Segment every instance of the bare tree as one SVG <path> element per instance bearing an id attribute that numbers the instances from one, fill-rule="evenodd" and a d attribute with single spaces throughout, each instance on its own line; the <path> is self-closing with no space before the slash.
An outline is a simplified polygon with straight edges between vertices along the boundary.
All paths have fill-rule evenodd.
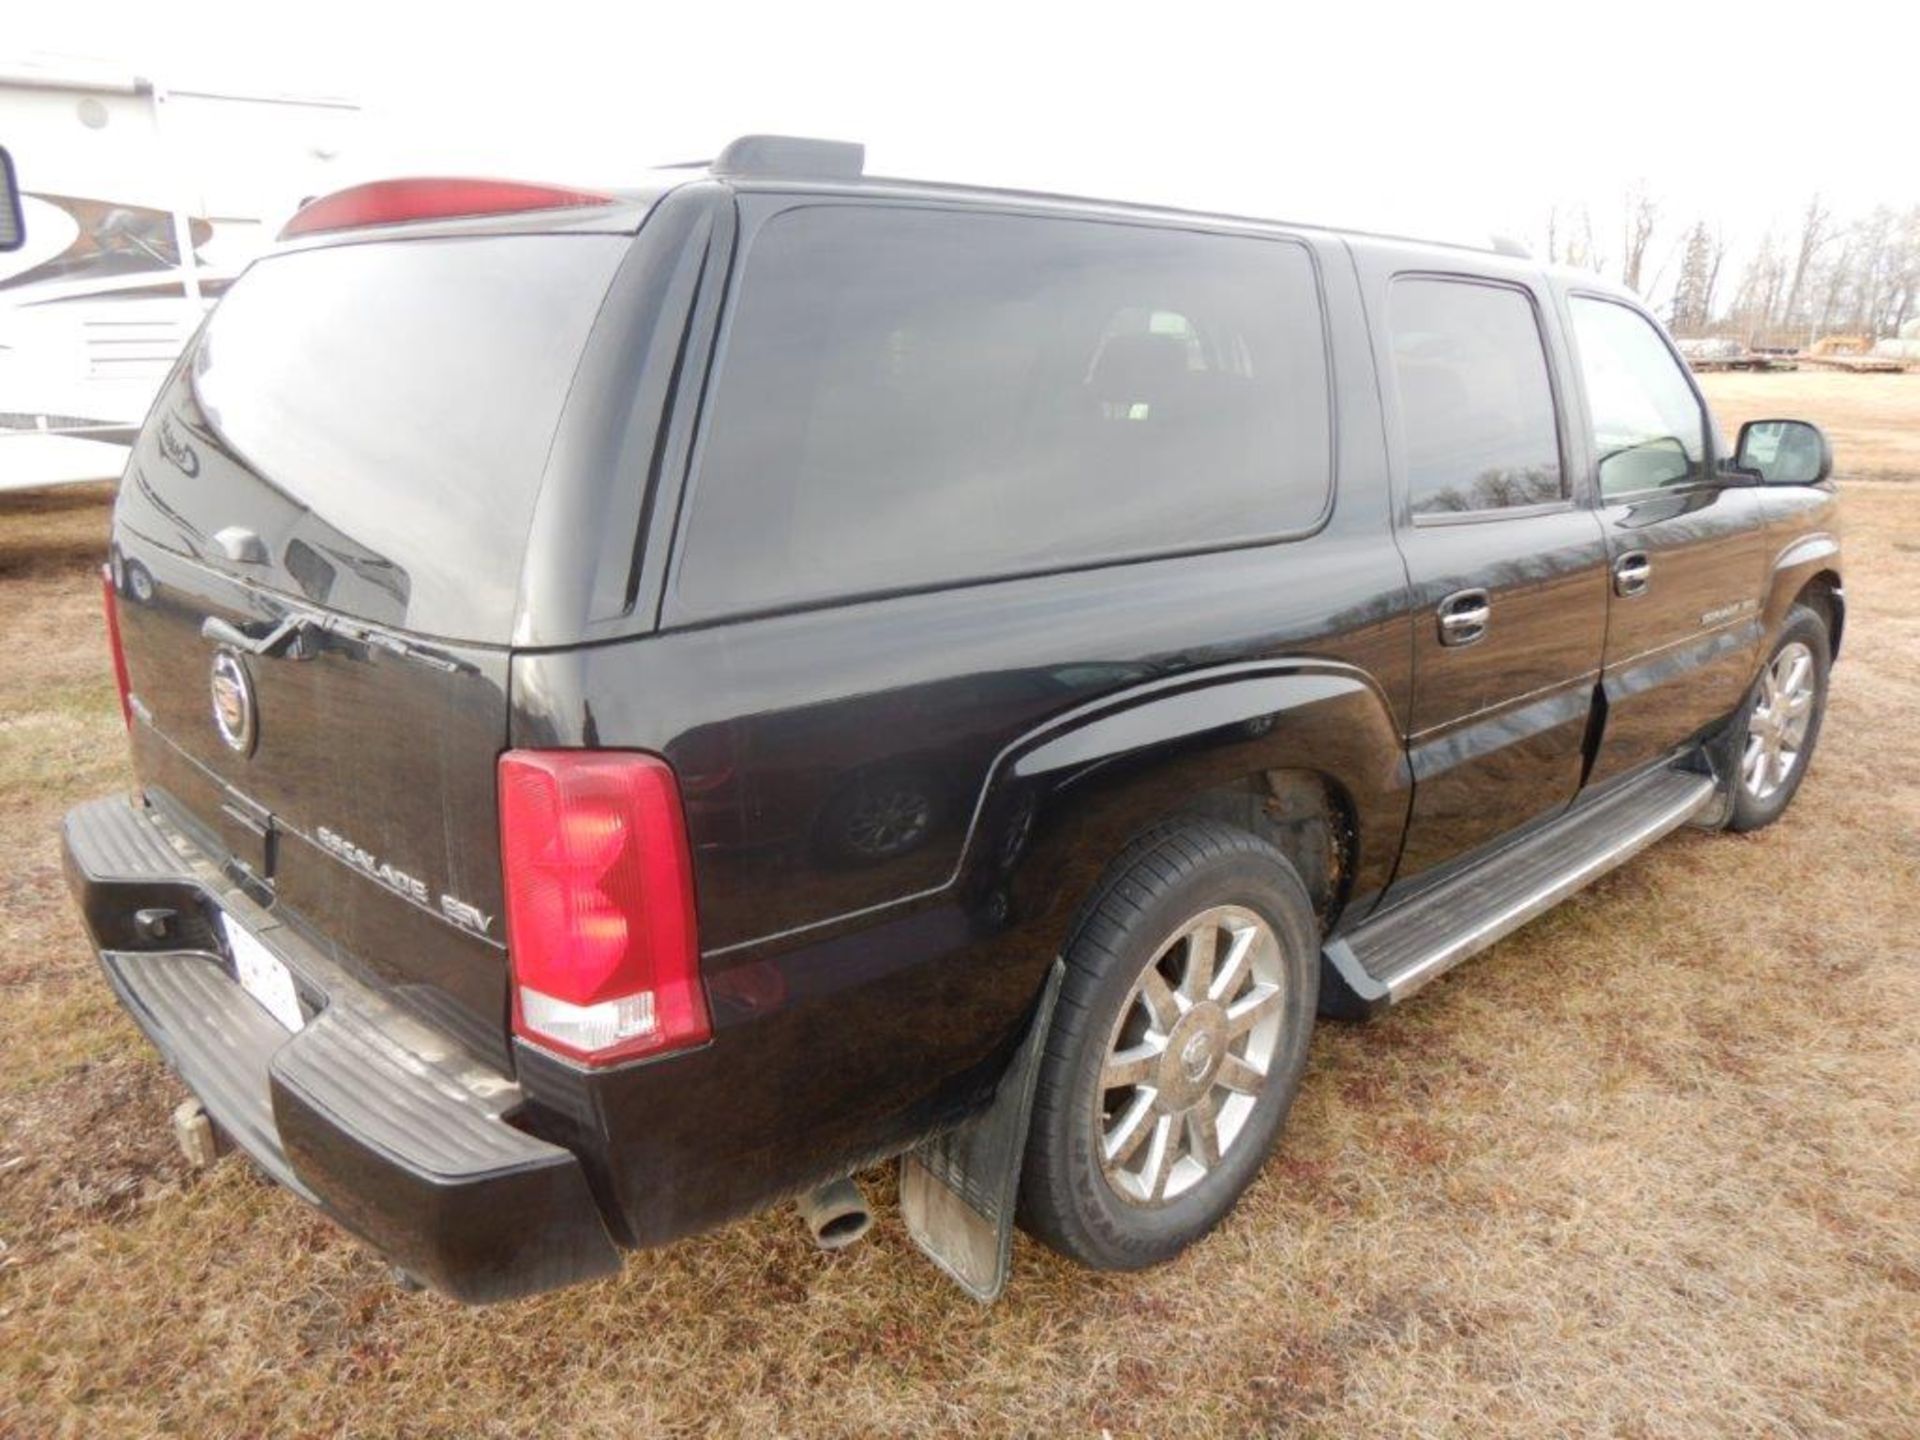
<path id="1" fill-rule="evenodd" d="M 1584 203 L 1575 207 L 1570 218 L 1569 232 L 1566 237 L 1560 259 L 1565 264 L 1599 273 L 1605 272 L 1605 259 L 1596 246 L 1590 211 Z"/>
<path id="2" fill-rule="evenodd" d="M 1902 220 L 1898 256 L 1891 273 L 1890 291 L 1877 328 L 1880 333 L 1897 334 L 1920 305 L 1920 204 L 1907 211 Z"/>
<path id="3" fill-rule="evenodd" d="M 1837 258 L 1824 268 L 1824 282 L 1820 288 L 1821 297 L 1811 330 L 1817 333 L 1829 333 L 1844 291 L 1857 284 L 1861 277 L 1855 273 L 1860 252 L 1857 244 L 1851 240 Z"/>
<path id="4" fill-rule="evenodd" d="M 1677 269 L 1667 309 L 1670 325 L 1680 333 L 1705 334 L 1728 320 L 1751 341 L 1809 338 L 1831 330 L 1877 338 L 1893 334 L 1920 314 L 1920 203 L 1898 213 L 1886 204 L 1851 219 L 1837 218 L 1816 193 L 1804 207 L 1791 248 L 1770 228 L 1746 256 L 1729 301 L 1721 300 L 1730 245 L 1725 230 L 1707 217 L 1698 217 L 1670 242 L 1655 250 L 1661 209 L 1641 181 L 1626 191 L 1622 225 L 1621 279 L 1644 296 L 1661 293 L 1666 276 Z M 1549 261 L 1605 273 L 1608 261 L 1596 242 L 1592 213 L 1584 203 L 1555 201 L 1545 215 L 1545 250 Z"/>
<path id="5" fill-rule="evenodd" d="M 1732 316 L 1751 339 L 1771 324 L 1785 276 L 1785 264 L 1779 253 L 1773 232 L 1769 229 L 1763 236 L 1759 246 L 1744 268 L 1732 307 Z"/>
<path id="6" fill-rule="evenodd" d="M 1710 321 L 1714 312 L 1714 300 L 1726 252 L 1726 242 L 1724 233 L 1716 224 L 1711 244 L 1711 257 L 1702 304 L 1705 317 Z"/>
<path id="7" fill-rule="evenodd" d="M 1642 278 L 1645 258 L 1658 219 L 1658 206 L 1646 189 L 1644 182 L 1636 182 L 1628 191 L 1625 203 L 1623 262 L 1622 278 L 1625 285 L 1643 295 Z"/>
<path id="8" fill-rule="evenodd" d="M 1809 201 L 1802 219 L 1800 240 L 1784 305 L 1777 317 L 1780 324 L 1793 326 L 1799 317 L 1800 304 L 1809 266 L 1827 237 L 1826 227 L 1831 217 L 1822 204 L 1820 195 L 1816 193 Z"/>
<path id="9" fill-rule="evenodd" d="M 1719 260 L 1714 240 L 1708 229 L 1706 220 L 1695 221 L 1685 237 L 1680 272 L 1675 285 L 1670 314 L 1670 323 L 1675 332 L 1698 333 L 1704 330 L 1712 318 L 1712 289 Z"/>
<path id="10" fill-rule="evenodd" d="M 1677 257 L 1681 254 L 1685 240 L 1685 235 L 1674 238 L 1665 248 L 1658 265 L 1647 280 L 1641 293 L 1649 298 L 1660 291 L 1663 279 Z"/>
<path id="11" fill-rule="evenodd" d="M 1829 224 L 1822 250 L 1810 260 L 1804 281 L 1805 312 L 1792 315 L 1794 325 L 1806 324 L 1810 334 L 1838 330 L 1873 338 L 1896 332 L 1902 310 L 1914 305 L 1920 267 L 1920 206 L 1903 217 L 1884 205 L 1843 225 Z"/>
<path id="12" fill-rule="evenodd" d="M 1891 247 L 1895 234 L 1895 216 L 1889 207 L 1882 205 L 1865 218 L 1855 222 L 1849 232 L 1849 266 L 1839 286 L 1846 308 L 1844 324 L 1853 333 L 1872 334 L 1876 330 L 1881 298 L 1887 282 Z"/>

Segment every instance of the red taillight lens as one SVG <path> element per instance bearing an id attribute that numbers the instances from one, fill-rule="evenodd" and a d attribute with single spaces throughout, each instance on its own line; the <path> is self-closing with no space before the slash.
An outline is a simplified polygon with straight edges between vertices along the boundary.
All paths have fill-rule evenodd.
<path id="1" fill-rule="evenodd" d="M 591 1064 L 604 1064 L 704 1042 L 712 1033 L 700 980 L 690 857 L 677 783 L 667 763 L 651 755 L 596 751 L 510 751 L 501 757 L 498 770 L 502 850 L 516 1033 L 541 1046 Z"/>
<path id="2" fill-rule="evenodd" d="M 280 230 L 279 238 L 432 219 L 448 219 L 548 209 L 596 206 L 612 203 L 610 196 L 560 187 L 499 180 L 430 177 L 377 181 L 355 186 L 315 199 L 300 209 Z"/>
<path id="3" fill-rule="evenodd" d="M 118 597 L 111 566 L 103 565 L 101 573 L 105 619 L 117 689 L 124 722 L 131 731 L 132 719 L 130 682 L 121 635 L 118 612 Z"/>

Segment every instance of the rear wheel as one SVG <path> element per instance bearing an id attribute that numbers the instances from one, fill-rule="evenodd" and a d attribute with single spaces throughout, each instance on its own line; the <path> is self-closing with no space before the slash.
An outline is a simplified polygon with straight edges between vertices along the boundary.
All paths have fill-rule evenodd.
<path id="1" fill-rule="evenodd" d="M 1821 728 L 1827 691 L 1830 656 L 1829 638 L 1822 618 L 1807 606 L 1795 605 L 1741 712 L 1735 747 L 1735 804 L 1728 828 L 1737 831 L 1755 830 L 1778 819 L 1791 802 L 1803 778 Z"/>
<path id="2" fill-rule="evenodd" d="M 1199 821 L 1161 829 L 1139 841 L 1118 861 L 1066 949 L 1066 973 L 1038 1083 L 1020 1201 L 1023 1224 L 1050 1246 L 1097 1269 L 1132 1269 L 1168 1259 L 1217 1224 L 1258 1171 L 1296 1095 L 1317 1002 L 1318 932 L 1308 894 L 1285 858 L 1256 836 L 1216 822 Z"/>

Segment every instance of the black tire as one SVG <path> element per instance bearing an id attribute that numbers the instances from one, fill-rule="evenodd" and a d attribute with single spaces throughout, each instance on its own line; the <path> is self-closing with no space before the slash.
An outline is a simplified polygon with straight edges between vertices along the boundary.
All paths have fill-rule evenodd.
<path id="1" fill-rule="evenodd" d="M 1317 1005 L 1320 937 L 1310 897 L 1288 861 L 1263 839 L 1218 821 L 1198 820 L 1160 827 L 1137 840 L 1112 865 L 1065 948 L 1065 973 L 1037 1084 L 1021 1186 L 1020 1219 L 1025 1229 L 1063 1255 L 1100 1270 L 1138 1269 L 1170 1259 L 1212 1229 L 1225 1216 L 1264 1162 L 1297 1094 Z M 1260 1022 L 1270 1051 L 1265 1077 L 1227 1140 L 1228 1105 L 1239 1105 L 1205 1064 L 1190 1077 L 1210 1106 L 1218 1102 L 1217 1156 L 1207 1168 L 1196 1154 L 1178 1164 L 1201 1167 L 1183 1192 L 1153 1202 L 1126 1198 L 1103 1169 L 1099 1149 L 1103 1127 L 1114 1122 L 1100 1109 L 1117 1092 L 1100 1084 L 1111 1041 L 1148 1012 L 1133 987 L 1156 964 L 1165 976 L 1171 942 L 1193 919 L 1226 905 L 1263 919 L 1279 950 L 1278 963 L 1266 949 L 1261 962 L 1279 979 L 1281 999 L 1264 1009 L 1280 1023 Z M 1176 1046 L 1169 1038 L 1161 1055 L 1212 1055 L 1214 1044 Z M 1178 1121 L 1181 1143 L 1193 1143 L 1184 1123 Z M 1228 1016 L 1257 994 L 1250 987 Z M 1222 1047 L 1249 1043 L 1228 1038 Z"/>
<path id="2" fill-rule="evenodd" d="M 1810 765 L 1822 725 L 1827 696 L 1830 664 L 1830 639 L 1823 617 L 1807 606 L 1795 604 L 1735 721 L 1731 749 L 1733 768 L 1734 803 L 1727 829 L 1738 832 L 1753 831 L 1775 822 L 1790 805 Z M 1806 729 L 1790 771 L 1772 792 L 1761 796 L 1750 787 L 1747 766 L 1750 745 L 1755 744 L 1755 723 L 1770 675 L 1782 654 L 1797 644 L 1805 647 L 1811 658 L 1813 693 Z"/>

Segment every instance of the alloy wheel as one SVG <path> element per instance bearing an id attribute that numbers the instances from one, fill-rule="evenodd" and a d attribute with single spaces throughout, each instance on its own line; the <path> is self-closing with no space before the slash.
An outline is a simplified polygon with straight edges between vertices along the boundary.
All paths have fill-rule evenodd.
<path id="1" fill-rule="evenodd" d="M 1165 942 L 1137 978 L 1110 1035 L 1095 1099 L 1095 1128 L 1102 1173 L 1116 1196 L 1135 1205 L 1162 1205 L 1189 1191 L 1219 1165 L 1242 1137 L 1277 1056 L 1285 1010 L 1285 971 L 1278 939 L 1268 921 L 1242 906 L 1218 906 L 1193 917 Z"/>
<path id="2" fill-rule="evenodd" d="M 1741 772 L 1744 787 L 1755 800 L 1768 801 L 1784 786 L 1801 760 L 1817 694 L 1814 657 L 1807 644 L 1796 640 L 1782 647 L 1760 678 L 1758 694 L 1749 721 Z"/>

